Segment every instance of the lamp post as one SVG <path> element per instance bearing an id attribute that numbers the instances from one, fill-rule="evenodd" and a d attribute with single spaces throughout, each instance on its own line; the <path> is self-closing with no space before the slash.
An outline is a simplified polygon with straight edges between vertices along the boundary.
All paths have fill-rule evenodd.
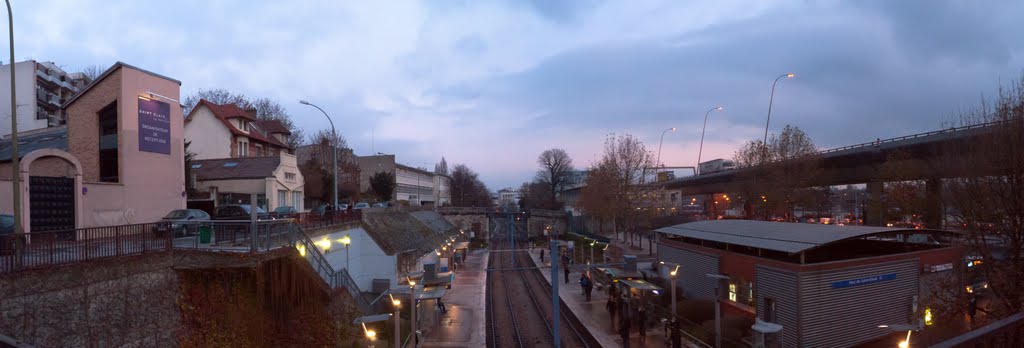
<path id="1" fill-rule="evenodd" d="M 349 266 L 349 245 L 351 244 L 351 240 L 350 236 L 347 234 L 339 241 L 345 246 L 346 254 L 346 270 L 350 272 L 351 273 Z"/>
<path id="2" fill-rule="evenodd" d="M 321 111 L 329 121 L 332 129 L 331 149 L 332 155 L 332 198 L 334 210 L 337 211 L 338 207 L 338 203 L 337 172 L 338 169 L 337 164 L 337 154 L 338 148 L 336 130 L 330 117 L 322 108 L 305 100 L 300 100 L 300 104 L 311 106 Z"/>
<path id="3" fill-rule="evenodd" d="M 698 169 L 695 171 L 699 174 L 702 151 L 703 142 L 705 133 L 707 120 L 710 112 L 724 109 L 722 108 L 724 107 L 718 106 L 707 111 L 705 116 L 704 123 L 702 128 L 702 132 L 700 144 L 699 148 L 697 166 L 694 168 Z"/>
<path id="4" fill-rule="evenodd" d="M 13 230 L 16 236 L 16 266 L 20 266 L 21 254 L 24 242 L 24 234 L 22 220 L 22 212 L 21 201 L 22 197 L 20 173 L 19 166 L 20 166 L 19 145 L 17 125 L 17 107 L 15 77 L 13 15 L 10 0 L 6 0 L 9 19 L 10 64 L 11 102 L 11 141 L 12 145 L 11 168 L 13 199 Z"/>
<path id="5" fill-rule="evenodd" d="M 418 342 L 417 327 L 417 308 L 416 310 L 417 305 L 415 297 L 416 297 L 416 282 L 410 280 L 409 282 L 411 290 L 410 295 L 411 317 L 411 332 L 413 336 L 412 343 L 412 347 L 415 348 Z"/>
<path id="6" fill-rule="evenodd" d="M 666 133 L 670 131 L 675 132 L 677 128 L 673 127 L 668 129 L 664 130 L 660 138 L 658 154 L 656 162 L 656 166 L 661 166 L 660 157 L 662 146 L 663 141 L 665 133 Z"/>
<path id="7" fill-rule="evenodd" d="M 674 269 L 671 271 L 669 273 L 671 281 L 671 303 L 672 317 L 674 320 L 677 314 L 676 309 L 677 311 L 676 300 L 676 278 L 680 265 L 676 264 Z M 669 266 L 663 261 L 659 262 L 667 267 Z"/>
<path id="8" fill-rule="evenodd" d="M 401 348 L 400 329 L 400 307 L 401 303 L 400 299 L 395 298 L 389 294 L 389 297 L 391 297 L 394 309 L 394 344 L 395 348 Z"/>
<path id="9" fill-rule="evenodd" d="M 715 348 L 721 348 L 721 343 L 721 288 L 720 284 L 722 280 L 728 280 L 730 277 L 720 274 L 705 274 L 708 277 L 716 280 L 715 287 Z"/>
<path id="10" fill-rule="evenodd" d="M 792 73 L 788 73 L 779 76 L 775 79 L 773 83 L 771 92 L 769 105 L 768 116 L 766 121 L 766 125 L 763 143 L 762 144 L 767 151 L 767 137 L 773 100 L 774 95 L 774 91 L 778 80 L 784 77 L 791 78 L 796 75 Z"/>

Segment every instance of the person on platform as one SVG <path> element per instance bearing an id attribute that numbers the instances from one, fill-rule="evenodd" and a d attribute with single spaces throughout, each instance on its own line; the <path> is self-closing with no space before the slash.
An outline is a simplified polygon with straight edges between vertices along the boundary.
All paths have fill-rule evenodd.
<path id="1" fill-rule="evenodd" d="M 606 308 L 610 314 L 612 329 L 615 329 L 616 325 L 615 326 L 616 314 L 618 309 L 617 296 L 615 295 L 614 288 L 611 288 L 606 304 Z"/>
<path id="2" fill-rule="evenodd" d="M 569 284 L 570 269 L 569 265 L 567 263 L 565 264 L 564 265 L 564 276 L 565 284 Z"/>
<path id="3" fill-rule="evenodd" d="M 593 282 L 589 276 L 585 276 L 584 292 L 587 301 L 591 301 L 592 299 Z"/>
<path id="4" fill-rule="evenodd" d="M 540 260 L 542 264 L 544 261 L 544 250 L 543 247 L 540 251 Z"/>

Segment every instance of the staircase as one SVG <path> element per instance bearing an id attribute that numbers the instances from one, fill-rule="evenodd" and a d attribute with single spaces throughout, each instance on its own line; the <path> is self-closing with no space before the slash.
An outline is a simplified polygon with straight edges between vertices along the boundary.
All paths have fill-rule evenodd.
<path id="1" fill-rule="evenodd" d="M 329 286 L 332 290 L 343 286 L 353 298 L 361 312 L 365 314 L 371 313 L 371 305 L 362 295 L 361 291 L 346 269 L 335 270 L 329 263 L 313 242 L 298 225 L 292 223 L 290 226 L 290 244 L 298 250 L 301 256 L 309 262 L 312 267 Z"/>

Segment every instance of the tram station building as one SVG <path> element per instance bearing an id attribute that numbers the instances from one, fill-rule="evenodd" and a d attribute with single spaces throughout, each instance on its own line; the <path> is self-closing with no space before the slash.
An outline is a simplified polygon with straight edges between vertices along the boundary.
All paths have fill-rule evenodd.
<path id="1" fill-rule="evenodd" d="M 917 324 L 924 310 L 917 305 L 924 300 L 930 282 L 951 276 L 954 264 L 962 258 L 961 248 L 950 242 L 952 234 L 944 231 L 883 227 L 843 226 L 739 220 L 713 220 L 688 223 L 658 229 L 659 259 L 669 265 L 680 265 L 675 282 L 682 295 L 690 299 L 719 301 L 726 315 L 745 316 L 781 326 L 781 330 L 771 336 L 779 347 L 849 347 L 885 336 L 892 333 L 877 326 L 896 324 Z"/>

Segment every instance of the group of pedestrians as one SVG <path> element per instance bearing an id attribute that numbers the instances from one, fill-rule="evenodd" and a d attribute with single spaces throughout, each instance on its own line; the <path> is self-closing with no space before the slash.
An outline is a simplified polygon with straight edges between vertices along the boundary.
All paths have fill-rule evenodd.
<path id="1" fill-rule="evenodd" d="M 647 308 L 645 301 L 637 295 L 631 295 L 625 291 L 620 292 L 615 286 L 609 288 L 608 300 L 605 307 L 609 311 L 613 330 L 617 328 L 623 340 L 623 347 L 629 347 L 629 340 L 632 328 L 635 326 L 642 341 L 646 338 Z M 616 317 L 618 317 L 617 326 L 616 323 Z"/>

